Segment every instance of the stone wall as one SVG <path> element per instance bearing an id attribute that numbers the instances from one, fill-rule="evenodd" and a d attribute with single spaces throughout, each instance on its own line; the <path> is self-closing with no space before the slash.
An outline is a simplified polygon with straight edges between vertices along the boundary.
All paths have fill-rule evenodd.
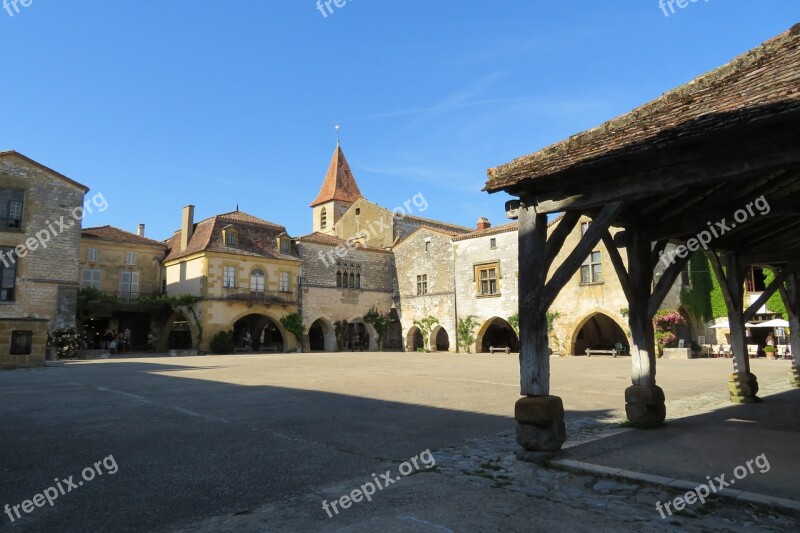
<path id="1" fill-rule="evenodd" d="M 164 256 L 165 248 L 140 244 L 112 242 L 99 239 L 92 239 L 82 238 L 80 248 L 80 269 L 77 280 L 80 284 L 83 278 L 83 269 L 87 268 L 101 271 L 101 291 L 111 295 L 116 294 L 120 289 L 119 280 L 121 271 L 139 272 L 139 293 L 144 294 L 152 294 L 161 292 L 162 267 L 160 261 Z M 136 252 L 136 265 L 130 265 L 126 264 L 126 252 Z M 98 261 L 90 263 L 88 249 L 98 249 Z"/>
<path id="2" fill-rule="evenodd" d="M 430 316 L 437 318 L 440 326 L 446 331 L 451 351 L 457 351 L 456 332 L 453 260 L 453 248 L 450 235 L 422 227 L 394 248 L 398 285 L 401 301 L 399 313 L 406 350 L 411 348 L 414 325 L 414 321 Z M 417 289 L 417 277 L 421 275 L 427 275 L 427 294 L 419 295 Z M 430 346 L 435 348 L 435 337 L 438 328 L 432 334 Z"/>
<path id="3" fill-rule="evenodd" d="M 15 154 L 5 154 L 0 159 L 0 187 L 24 190 L 25 195 L 20 228 L 3 228 L 0 232 L 0 247 L 18 248 L 19 252 L 4 256 L 9 266 L 16 265 L 16 280 L 13 300 L 0 301 L 0 319 L 23 319 L 32 318 L 45 320 L 45 327 L 29 327 L 25 323 L 18 326 L 34 332 L 34 350 L 42 349 L 28 361 L 15 366 L 40 365 L 43 357 L 46 330 L 59 326 L 73 326 L 75 319 L 75 291 L 77 287 L 81 216 L 92 217 L 79 209 L 84 203 L 85 190 L 54 173 Z M 0 355 L 9 355 L 10 333 L 7 341 L 0 341 Z M 13 320 L 5 324 L 17 324 Z"/>

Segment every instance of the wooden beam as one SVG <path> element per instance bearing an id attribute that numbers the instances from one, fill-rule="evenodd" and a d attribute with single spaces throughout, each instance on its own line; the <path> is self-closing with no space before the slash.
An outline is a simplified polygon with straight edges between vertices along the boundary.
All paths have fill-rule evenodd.
<path id="1" fill-rule="evenodd" d="M 604 232 L 610 227 L 625 207 L 624 202 L 611 202 L 603 208 L 598 217 L 594 219 L 588 229 L 575 248 L 556 270 L 546 285 L 544 291 L 544 299 L 548 308 L 564 286 L 585 261 L 588 256 L 600 241 Z"/>
<path id="2" fill-rule="evenodd" d="M 545 270 L 548 272 L 556 257 L 561 250 L 566 239 L 576 226 L 582 215 L 578 212 L 569 212 L 564 214 L 556 227 L 552 232 L 546 243 L 545 256 Z"/>
<path id="3" fill-rule="evenodd" d="M 668 266 L 664 271 L 655 288 L 648 304 L 648 313 L 651 319 L 653 318 L 680 274 L 690 259 L 691 253 L 682 258 L 676 257 L 673 263 Z"/>
<path id="4" fill-rule="evenodd" d="M 632 290 L 630 278 L 621 256 L 615 245 L 614 240 L 608 230 L 603 233 L 602 240 L 619 280 L 627 300 L 629 301 L 634 298 L 634 294 Z"/>
<path id="5" fill-rule="evenodd" d="M 744 311 L 743 316 L 745 322 L 749 321 L 755 316 L 757 312 L 772 296 L 783 284 L 793 271 L 797 269 L 797 265 L 790 265 L 785 268 L 778 271 L 775 278 L 755 302 L 754 302 Z"/>

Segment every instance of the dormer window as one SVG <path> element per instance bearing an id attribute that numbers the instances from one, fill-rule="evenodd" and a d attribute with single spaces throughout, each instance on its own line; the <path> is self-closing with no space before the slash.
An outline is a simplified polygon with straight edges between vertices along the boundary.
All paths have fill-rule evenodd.
<path id="1" fill-rule="evenodd" d="M 227 247 L 238 247 L 238 232 L 231 226 L 229 226 L 222 229 L 223 237 L 224 242 Z"/>
<path id="2" fill-rule="evenodd" d="M 285 236 L 278 237 L 277 240 L 278 248 L 282 254 L 291 254 L 291 239 L 284 235 Z"/>

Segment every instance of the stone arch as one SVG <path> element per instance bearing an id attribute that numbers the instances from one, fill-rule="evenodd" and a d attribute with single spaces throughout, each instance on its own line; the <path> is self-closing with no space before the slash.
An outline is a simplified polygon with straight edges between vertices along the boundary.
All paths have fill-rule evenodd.
<path id="1" fill-rule="evenodd" d="M 406 349 L 413 352 L 424 348 L 424 341 L 422 333 L 418 326 L 413 326 L 406 332 Z"/>
<path id="2" fill-rule="evenodd" d="M 309 347 L 311 351 L 316 351 L 335 352 L 337 347 L 336 341 L 335 330 L 332 324 L 327 319 L 320 317 L 310 324 L 307 334 L 309 338 Z"/>
<path id="3" fill-rule="evenodd" d="M 293 335 L 284 329 L 280 321 L 280 317 L 268 311 L 258 311 L 250 310 L 239 313 L 230 323 L 229 329 L 234 331 L 236 337 L 237 323 L 246 318 L 251 317 L 247 324 L 251 330 L 251 335 L 254 341 L 254 349 L 256 340 L 260 341 L 265 329 L 269 327 L 271 331 L 277 331 L 280 335 L 280 341 L 274 338 L 271 344 L 274 348 L 287 352 L 297 344 Z"/>
<path id="4" fill-rule="evenodd" d="M 484 322 L 477 335 L 475 348 L 477 353 L 485 353 L 490 351 L 490 347 L 508 347 L 512 351 L 517 352 L 519 349 L 519 340 L 517 334 L 511 326 L 505 319 L 498 317 L 493 317 Z"/>
<path id="5" fill-rule="evenodd" d="M 165 352 L 171 349 L 186 349 L 199 348 L 198 344 L 200 329 L 196 321 L 192 312 L 186 307 L 179 307 L 172 312 L 162 328 L 157 341 L 157 351 L 161 352 Z M 186 334 L 177 334 L 177 332 L 185 331 L 188 327 L 188 340 L 189 344 L 188 348 L 184 348 Z"/>
<path id="6" fill-rule="evenodd" d="M 612 313 L 599 309 L 591 312 L 582 319 L 575 328 L 571 337 L 570 353 L 576 355 L 585 355 L 586 348 L 608 350 L 613 349 L 616 343 L 622 344 L 629 352 L 630 348 L 630 340 L 627 332 L 627 326 L 622 323 Z"/>
<path id="7" fill-rule="evenodd" d="M 430 346 L 432 351 L 440 351 L 447 352 L 450 348 L 450 341 L 448 332 L 440 325 L 436 325 L 432 330 L 430 336 Z"/>
<path id="8" fill-rule="evenodd" d="M 377 338 L 377 333 L 373 326 L 363 320 L 363 317 L 357 317 L 349 320 L 350 327 L 353 331 L 363 329 L 369 337 L 369 344 L 366 351 L 378 351 Z M 362 334 L 360 330 L 358 334 Z"/>

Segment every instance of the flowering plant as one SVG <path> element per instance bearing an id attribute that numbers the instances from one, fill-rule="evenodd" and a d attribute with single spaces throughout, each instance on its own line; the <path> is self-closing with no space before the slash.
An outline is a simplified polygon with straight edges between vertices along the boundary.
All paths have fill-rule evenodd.
<path id="1" fill-rule="evenodd" d="M 658 313 L 654 318 L 655 336 L 656 344 L 662 347 L 676 347 L 678 344 L 678 339 L 675 333 L 675 327 L 681 325 L 687 324 L 679 312 L 672 310 L 666 310 Z"/>
<path id="2" fill-rule="evenodd" d="M 68 359 L 77 357 L 79 351 L 83 345 L 83 340 L 75 327 L 62 327 L 55 329 L 48 333 L 48 344 L 56 347 L 59 358 L 64 359 Z"/>

